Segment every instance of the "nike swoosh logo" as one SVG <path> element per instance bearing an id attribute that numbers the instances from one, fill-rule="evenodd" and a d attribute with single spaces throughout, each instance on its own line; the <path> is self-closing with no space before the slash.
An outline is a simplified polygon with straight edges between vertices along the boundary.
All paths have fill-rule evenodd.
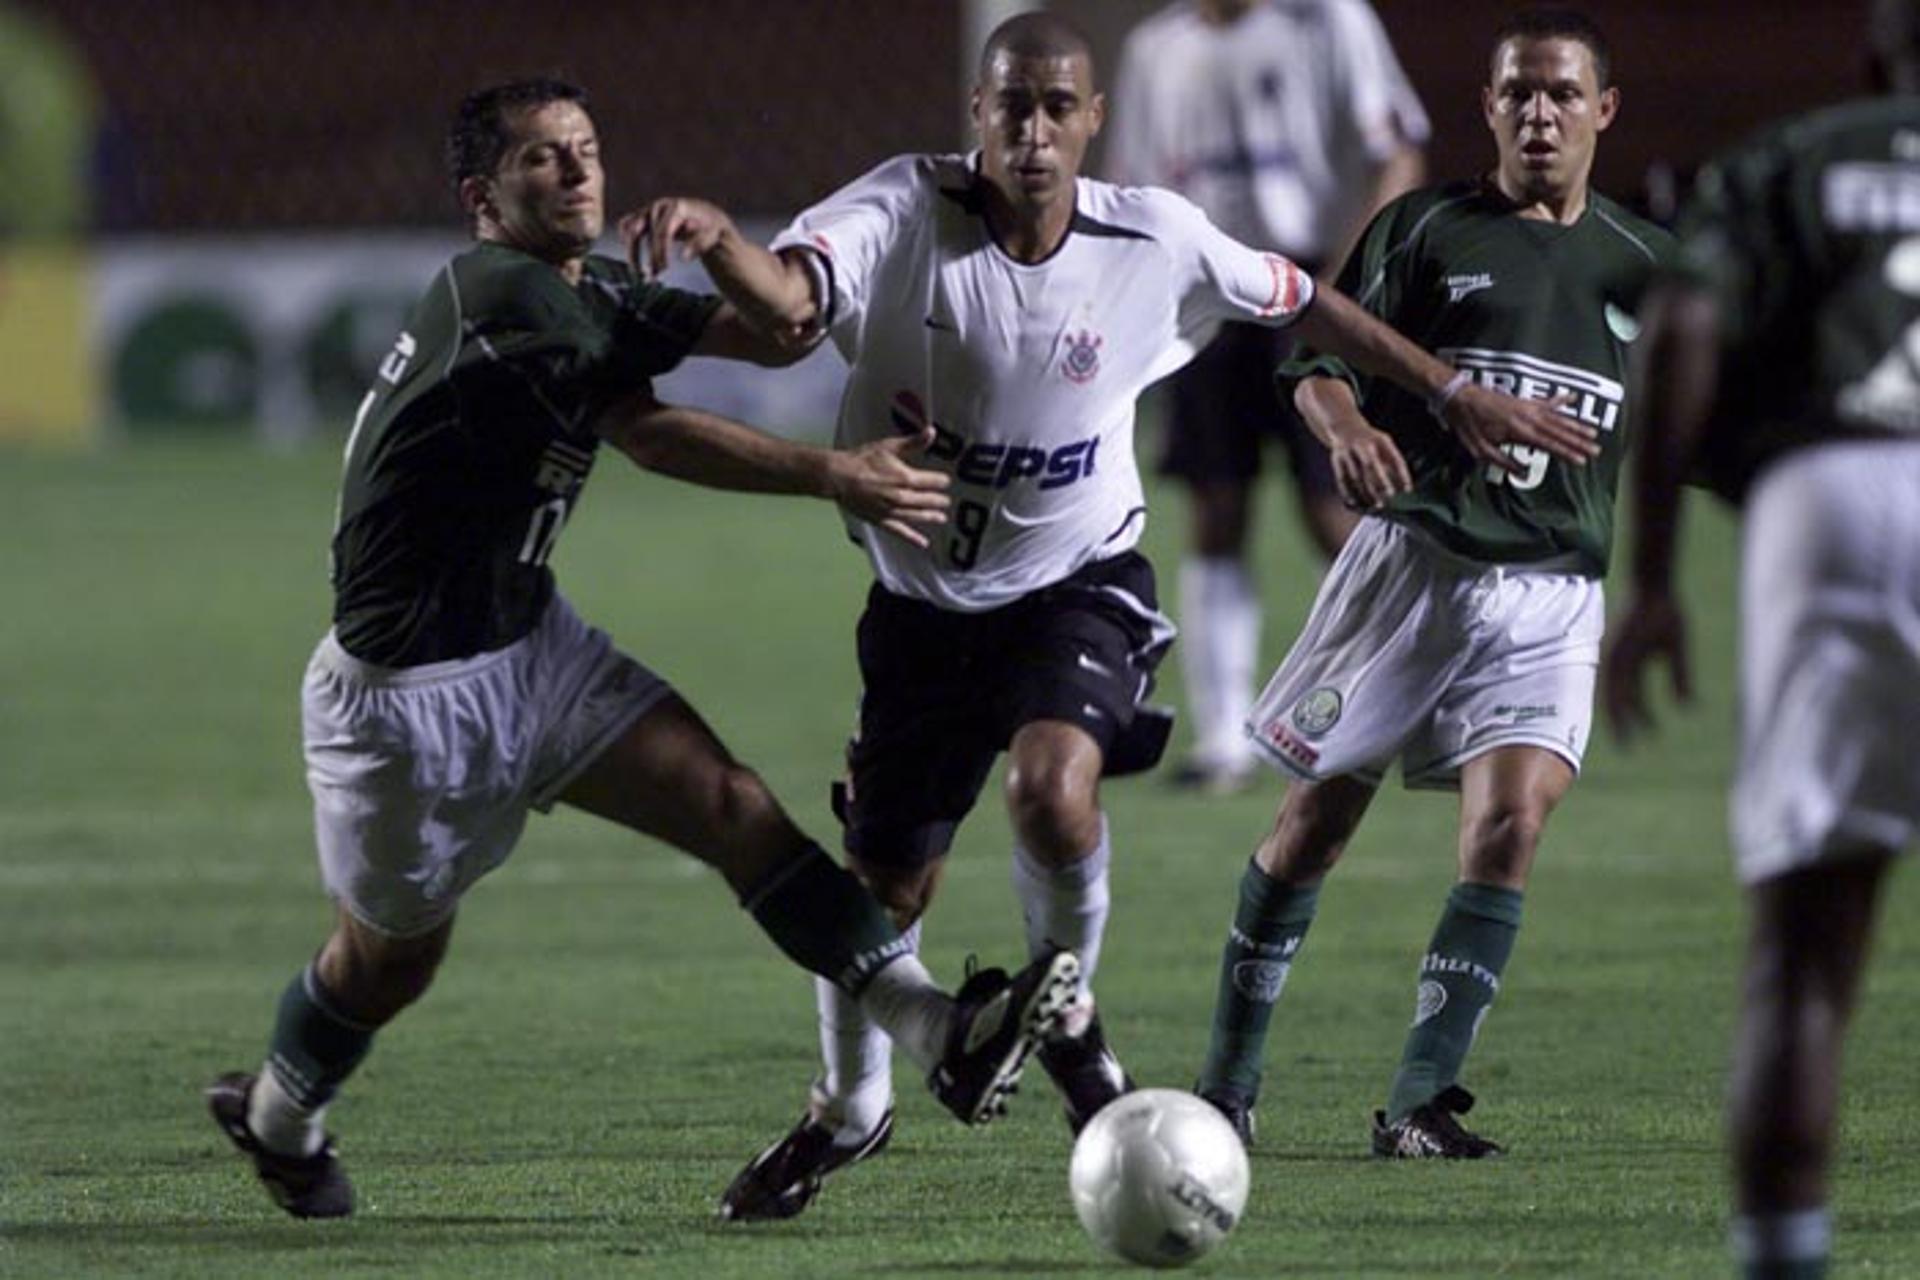
<path id="1" fill-rule="evenodd" d="M 937 331 L 950 332 L 957 332 L 956 326 L 932 316 L 926 316 L 923 321 L 926 328 Z"/>
<path id="2" fill-rule="evenodd" d="M 963 1044 L 963 1053 L 969 1055 L 976 1052 L 999 1032 L 1007 1014 L 1011 996 L 1011 988 L 1001 992 L 977 1013 L 969 1024 Z"/>
<path id="3" fill-rule="evenodd" d="M 1111 668 L 1083 653 L 1076 653 L 1076 663 L 1080 668 L 1105 677 L 1110 677 L 1114 674 Z"/>

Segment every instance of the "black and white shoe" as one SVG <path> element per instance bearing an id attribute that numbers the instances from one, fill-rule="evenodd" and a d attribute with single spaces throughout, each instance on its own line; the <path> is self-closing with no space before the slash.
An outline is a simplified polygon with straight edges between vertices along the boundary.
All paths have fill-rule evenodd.
<path id="1" fill-rule="evenodd" d="M 1252 1149 L 1256 1127 L 1253 1099 L 1232 1089 L 1221 1087 L 1202 1089 L 1196 1086 L 1196 1094 L 1216 1109 L 1229 1123 L 1245 1149 Z"/>
<path id="2" fill-rule="evenodd" d="M 1372 1153 L 1377 1157 L 1407 1159 L 1481 1159 L 1503 1155 L 1502 1146 L 1466 1130 L 1455 1117 L 1469 1112 L 1474 1104 L 1473 1095 L 1456 1085 L 1447 1088 L 1429 1102 L 1415 1109 L 1399 1122 L 1388 1125 L 1383 1111 L 1373 1112 Z"/>
<path id="3" fill-rule="evenodd" d="M 1042 1042 L 1037 1051 L 1039 1061 L 1061 1094 L 1066 1122 L 1075 1136 L 1106 1105 L 1136 1087 L 1107 1043 L 1096 1012 L 1079 1035 L 1055 1034 Z"/>
<path id="4" fill-rule="evenodd" d="M 735 1177 L 720 1199 L 719 1217 L 729 1221 L 758 1221 L 790 1218 L 802 1212 L 820 1192 L 824 1179 L 830 1174 L 879 1153 L 887 1146 L 893 1130 L 894 1116 L 890 1108 L 871 1132 L 854 1145 L 836 1145 L 834 1130 L 807 1115 L 784 1137 L 764 1150 Z"/>
<path id="5" fill-rule="evenodd" d="M 257 1078 L 251 1074 L 238 1072 L 222 1075 L 204 1091 L 212 1118 L 235 1147 L 248 1158 L 275 1203 L 292 1216 L 303 1218 L 347 1217 L 354 1209 L 354 1191 L 340 1164 L 331 1137 L 311 1156 L 295 1157 L 275 1153 L 264 1146 L 250 1128 L 247 1119 L 250 1095 Z"/>
<path id="6" fill-rule="evenodd" d="M 966 1124 L 983 1124 L 1005 1111 L 1006 1098 L 1015 1091 L 1024 1063 L 1037 1046 L 1056 1030 L 1062 1014 L 1076 994 L 1081 968 L 1072 952 L 1056 949 L 1031 962 L 1015 976 L 997 968 L 974 971 L 955 995 L 956 1010 L 945 1054 L 930 1074 L 928 1084 L 936 1098 Z"/>

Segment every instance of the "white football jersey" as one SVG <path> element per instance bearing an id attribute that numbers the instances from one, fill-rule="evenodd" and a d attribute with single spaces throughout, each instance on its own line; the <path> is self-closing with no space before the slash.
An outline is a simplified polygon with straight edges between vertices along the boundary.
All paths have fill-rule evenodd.
<path id="1" fill-rule="evenodd" d="M 1128 34 L 1116 78 L 1106 145 L 1106 172 L 1118 182 L 1167 186 L 1195 201 L 1228 235 L 1314 262 L 1339 248 L 1330 241 L 1362 213 L 1376 169 L 1403 144 L 1423 144 L 1429 135 L 1429 122 L 1371 6 L 1363 0 L 1290 0 L 1287 4 L 1259 3 L 1230 26 L 1207 23 L 1190 0 L 1182 0 L 1148 18 Z"/>
<path id="2" fill-rule="evenodd" d="M 1072 229 L 1055 252 L 1039 264 L 1018 263 L 995 243 L 985 220 L 971 157 L 921 155 L 892 159 L 800 215 L 772 247 L 811 249 L 825 267 L 829 333 L 851 368 L 840 407 L 836 441 L 846 447 L 935 426 L 938 436 L 925 464 L 953 475 L 951 522 L 934 532 L 927 549 L 852 524 L 886 589 L 953 610 L 978 611 L 1003 605 L 1138 543 L 1146 510 L 1133 445 L 1135 400 L 1144 388 L 1187 362 L 1225 319 L 1280 325 L 1301 313 L 1313 296 L 1313 279 L 1284 258 L 1248 248 L 1219 232 L 1193 204 L 1169 192 L 1078 180 Z"/>

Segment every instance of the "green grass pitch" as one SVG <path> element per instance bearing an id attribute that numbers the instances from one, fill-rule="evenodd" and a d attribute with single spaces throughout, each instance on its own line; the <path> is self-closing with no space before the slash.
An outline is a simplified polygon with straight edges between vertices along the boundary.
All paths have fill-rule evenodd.
<path id="1" fill-rule="evenodd" d="M 328 918 L 314 868 L 297 738 L 297 680 L 325 618 L 325 549 L 337 456 L 329 447 L 281 455 L 207 441 L 122 447 L 94 457 L 0 456 L 0 1275 L 247 1276 L 1095 1276 L 1120 1273 L 1083 1240 L 1064 1191 L 1069 1140 L 1037 1071 L 1006 1124 L 962 1131 L 901 1072 L 902 1121 L 893 1151 L 835 1183 L 803 1219 L 745 1230 L 715 1221 L 714 1198 L 738 1165 L 797 1116 L 815 1056 L 810 990 L 735 907 L 721 882 L 681 857 L 578 815 L 535 821 L 515 858 L 469 897 L 443 979 L 383 1040 L 332 1116 L 364 1208 L 347 1223 L 299 1224 L 274 1211 L 204 1117 L 198 1090 L 217 1070 L 258 1064 L 276 992 L 322 937 Z M 1249 1209 L 1239 1232 L 1196 1270 L 1209 1276 L 1708 1276 L 1725 1273 L 1721 1096 L 1742 917 L 1723 845 L 1722 793 L 1732 738 L 1732 529 L 1703 504 L 1689 531 L 1703 705 L 1637 755 L 1599 739 L 1542 852 L 1510 978 L 1465 1076 L 1482 1099 L 1475 1123 L 1510 1146 L 1510 1159 L 1473 1167 L 1400 1166 L 1366 1158 L 1366 1115 L 1382 1100 L 1412 1004 L 1411 975 L 1452 872 L 1453 810 L 1447 798 L 1388 790 L 1329 889 L 1276 1021 Z M 555 564 L 575 604 L 679 685 L 814 833 L 833 841 L 825 799 L 857 691 L 850 643 L 865 567 L 820 505 L 707 494 L 634 473 L 609 456 Z M 1205 1037 L 1217 951 L 1243 861 L 1270 816 L 1279 786 L 1228 800 L 1189 799 L 1150 777 L 1108 788 L 1117 848 L 1114 916 L 1099 988 L 1112 1039 L 1142 1083 L 1189 1085 Z M 1853 1045 L 1836 1198 L 1842 1275 L 1920 1274 L 1920 1180 L 1907 1152 L 1920 1123 L 1913 1065 L 1919 986 L 1912 877 L 1898 881 Z M 991 794 L 963 834 L 925 941 L 929 963 L 951 981 L 969 950 L 1002 962 L 1020 948 L 1001 808 Z M 1270 657 L 1281 654 L 1305 612 L 1316 575 L 1288 518 L 1270 504 L 1260 534 Z M 1181 504 L 1165 493 L 1150 540 L 1170 596 Z"/>

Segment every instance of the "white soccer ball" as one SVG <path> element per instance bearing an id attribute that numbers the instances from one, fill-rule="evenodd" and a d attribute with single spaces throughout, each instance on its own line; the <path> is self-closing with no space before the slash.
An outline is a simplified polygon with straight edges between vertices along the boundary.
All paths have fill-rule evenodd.
<path id="1" fill-rule="evenodd" d="M 1155 1088 L 1127 1093 L 1104 1108 L 1085 1126 L 1074 1147 L 1069 1178 L 1072 1199 L 1083 1226 L 1097 1244 L 1127 1260 L 1154 1267 L 1178 1267 L 1196 1260 L 1224 1239 L 1241 1217 L 1249 1191 L 1250 1170 L 1244 1149 L 1228 1121 L 1207 1102 L 1185 1091 Z"/>

